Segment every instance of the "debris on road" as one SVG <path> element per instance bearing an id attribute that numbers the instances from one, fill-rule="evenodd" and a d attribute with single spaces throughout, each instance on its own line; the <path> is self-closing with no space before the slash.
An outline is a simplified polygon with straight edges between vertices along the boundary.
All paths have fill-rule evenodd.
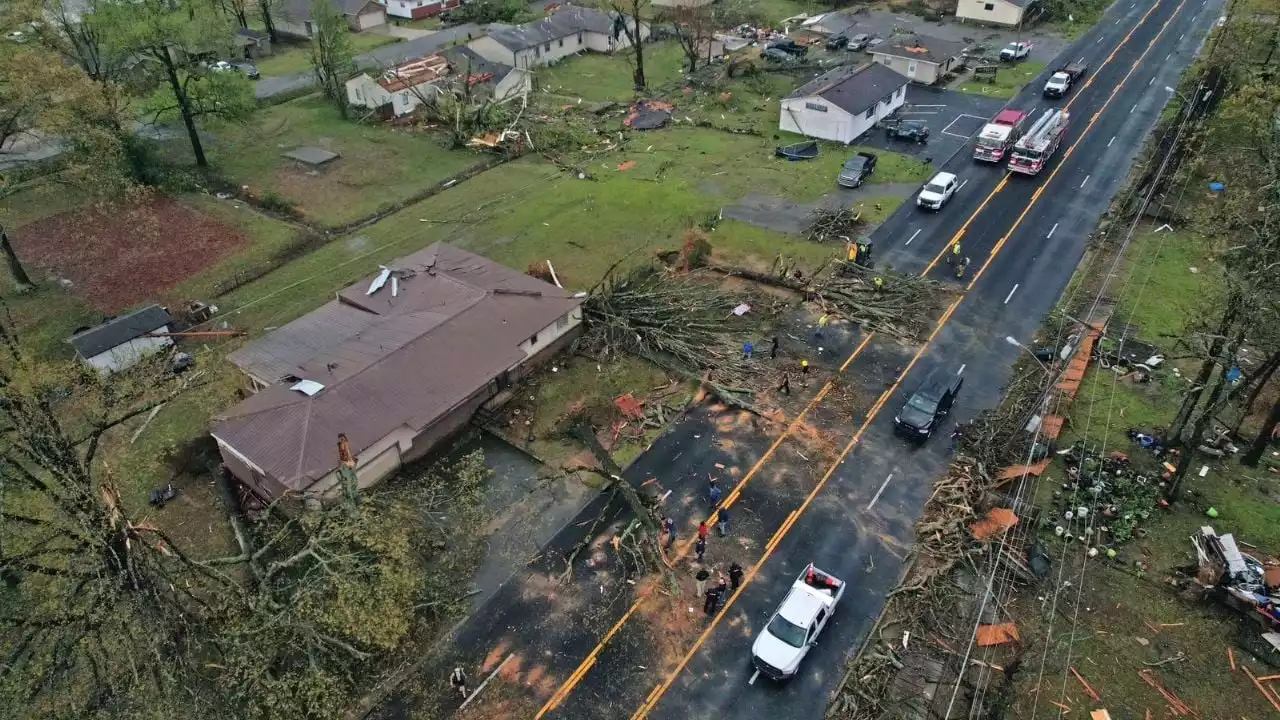
<path id="1" fill-rule="evenodd" d="M 1020 637 L 1016 625 L 1011 623 L 1007 623 L 988 625 L 982 625 L 977 628 L 976 638 L 978 647 L 987 647 L 1012 643 L 1020 642 Z"/>
<path id="2" fill-rule="evenodd" d="M 623 122 L 626 127 L 636 130 L 650 130 L 662 128 L 670 122 L 675 106 L 667 102 L 656 100 L 641 100 L 631 106 L 630 112 Z"/>

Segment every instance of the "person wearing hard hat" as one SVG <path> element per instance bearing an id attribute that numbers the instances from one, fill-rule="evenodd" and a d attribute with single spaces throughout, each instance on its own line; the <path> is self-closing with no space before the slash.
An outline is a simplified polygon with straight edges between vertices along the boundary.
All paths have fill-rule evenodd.
<path id="1" fill-rule="evenodd" d="M 884 286 L 884 280 L 881 276 L 876 276 L 873 281 L 874 283 L 874 291 L 878 292 L 882 291 Z"/>
<path id="2" fill-rule="evenodd" d="M 947 264 L 952 264 L 960 260 L 962 251 L 960 242 L 956 239 L 951 248 L 951 252 L 947 259 Z"/>

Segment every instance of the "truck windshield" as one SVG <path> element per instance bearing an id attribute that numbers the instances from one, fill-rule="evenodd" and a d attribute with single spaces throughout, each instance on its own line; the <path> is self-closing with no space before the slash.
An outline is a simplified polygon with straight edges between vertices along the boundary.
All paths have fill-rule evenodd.
<path id="1" fill-rule="evenodd" d="M 1004 146 L 1004 141 L 994 138 L 979 137 L 977 146 L 985 148 L 1000 148 Z"/>
<path id="2" fill-rule="evenodd" d="M 806 630 L 785 619 L 780 615 L 776 615 L 770 623 L 767 629 L 769 633 L 788 645 L 798 648 L 804 645 L 806 638 Z"/>
<path id="3" fill-rule="evenodd" d="M 1033 162 L 1038 161 L 1041 157 L 1041 153 L 1034 150 L 1026 150 L 1015 153 L 1015 158 L 1016 158 L 1025 162 Z"/>
<path id="4" fill-rule="evenodd" d="M 940 195 L 945 193 L 945 186 L 941 184 L 931 182 L 925 186 L 924 190 L 928 192 Z"/>

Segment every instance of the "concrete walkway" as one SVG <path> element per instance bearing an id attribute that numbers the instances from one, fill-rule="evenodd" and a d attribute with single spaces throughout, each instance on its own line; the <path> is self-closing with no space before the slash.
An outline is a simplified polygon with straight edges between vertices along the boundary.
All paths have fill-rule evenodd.
<path id="1" fill-rule="evenodd" d="M 388 24 L 370 31 L 407 40 L 413 40 L 429 36 L 437 32 L 390 24 Z"/>
<path id="2" fill-rule="evenodd" d="M 404 42 L 383 46 L 355 57 L 356 64 L 363 71 L 396 65 L 410 59 L 424 56 L 458 41 L 465 43 L 469 37 L 479 37 L 484 31 L 481 26 L 469 23 L 430 33 Z M 255 97 L 260 100 L 283 94 L 297 92 L 315 85 L 315 77 L 310 71 L 286 76 L 265 76 L 256 83 Z M 395 28 L 402 31 L 421 32 L 405 28 Z"/>

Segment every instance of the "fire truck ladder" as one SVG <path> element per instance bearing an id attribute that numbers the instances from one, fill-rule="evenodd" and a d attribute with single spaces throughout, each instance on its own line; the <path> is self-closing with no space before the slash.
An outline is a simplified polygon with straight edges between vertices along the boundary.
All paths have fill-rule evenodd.
<path id="1" fill-rule="evenodd" d="M 1020 143 L 1028 148 L 1040 150 L 1047 146 L 1052 135 L 1060 130 L 1066 115 L 1065 111 L 1058 109 L 1047 109 L 1022 139 Z"/>

